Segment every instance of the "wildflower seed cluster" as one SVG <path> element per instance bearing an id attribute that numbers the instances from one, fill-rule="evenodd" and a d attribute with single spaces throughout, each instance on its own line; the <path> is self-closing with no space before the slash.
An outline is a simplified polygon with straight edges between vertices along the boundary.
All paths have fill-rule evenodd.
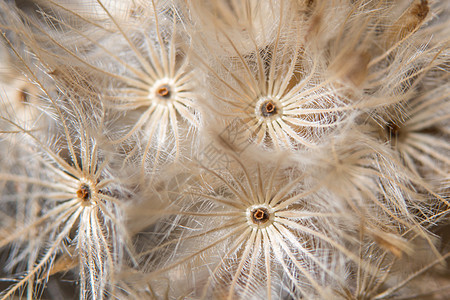
<path id="1" fill-rule="evenodd" d="M 0 10 L 0 299 L 446 299 L 450 298 L 449 264 L 450 248 L 449 196 L 450 146 L 450 5 L 444 0 L 30 0 L 18 1 L 2 0 Z"/>

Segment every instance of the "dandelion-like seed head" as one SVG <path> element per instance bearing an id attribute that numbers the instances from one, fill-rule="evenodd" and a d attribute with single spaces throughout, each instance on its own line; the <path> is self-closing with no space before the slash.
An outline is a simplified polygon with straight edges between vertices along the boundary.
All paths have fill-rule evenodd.
<path id="1" fill-rule="evenodd" d="M 270 206 L 266 205 L 254 205 L 250 207 L 249 207 L 246 212 L 247 222 L 252 228 L 259 229 L 265 228 L 269 226 L 273 223 L 274 219 L 274 211 Z"/>
<path id="2" fill-rule="evenodd" d="M 39 0 L 32 6 L 14 1 L 0 1 L 0 147 L 5 154 L 0 159 L 0 251 L 2 255 L 0 300 L 25 297 L 29 299 L 58 295 L 64 273 L 72 272 L 73 286 L 61 286 L 63 294 L 78 294 L 80 299 L 176 299 L 368 299 L 413 298 L 417 295 L 444 297 L 448 279 L 440 270 L 450 255 L 444 231 L 449 218 L 448 177 L 450 170 L 450 91 L 447 84 L 449 67 L 447 6 L 441 1 L 425 0 L 321 1 L 317 0 L 243 1 L 203 0 L 168 1 L 90 0 L 81 1 Z M 429 279 L 443 286 L 433 291 Z"/>

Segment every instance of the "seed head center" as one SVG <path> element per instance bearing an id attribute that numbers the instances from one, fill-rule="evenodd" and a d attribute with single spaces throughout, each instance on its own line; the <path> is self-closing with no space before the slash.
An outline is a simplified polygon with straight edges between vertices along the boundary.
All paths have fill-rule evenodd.
<path id="1" fill-rule="evenodd" d="M 28 103 L 29 101 L 29 94 L 27 90 L 26 89 L 22 89 L 19 94 L 19 99 L 20 103 Z"/>
<path id="2" fill-rule="evenodd" d="M 261 98 L 257 103 L 255 108 L 256 110 L 255 112 L 258 117 L 265 119 L 271 119 L 272 117 L 276 117 L 280 115 L 282 111 L 282 107 L 278 100 L 277 99 L 265 98 Z"/>
<path id="3" fill-rule="evenodd" d="M 253 227 L 260 228 L 264 228 L 272 224 L 274 217 L 274 212 L 268 207 L 261 205 L 257 205 L 259 206 L 254 206 L 248 209 L 247 212 L 247 216 L 248 224 Z"/>
<path id="4" fill-rule="evenodd" d="M 405 138 L 405 132 L 402 130 L 401 125 L 394 122 L 391 122 L 387 123 L 384 130 L 385 130 L 384 136 L 387 141 L 390 142 L 393 147 L 396 147 L 398 143 L 399 142 Z"/>
<path id="5" fill-rule="evenodd" d="M 171 92 L 169 86 L 165 85 L 161 85 L 163 86 L 158 87 L 156 92 L 158 97 L 163 99 L 167 99 L 170 98 L 171 94 Z"/>
<path id="6" fill-rule="evenodd" d="M 386 126 L 386 130 L 387 132 L 390 137 L 398 137 L 398 136 L 400 133 L 400 126 L 392 122 L 389 122 Z"/>
<path id="7" fill-rule="evenodd" d="M 274 102 L 270 100 L 266 101 L 261 107 L 261 113 L 263 116 L 268 117 L 276 114 L 277 112 L 277 108 Z"/>
<path id="8" fill-rule="evenodd" d="M 269 216 L 267 210 L 260 208 L 258 208 L 252 212 L 253 221 L 256 223 L 262 223 L 266 222 L 269 218 Z"/>
<path id="9" fill-rule="evenodd" d="M 89 202 L 91 198 L 91 191 L 90 187 L 86 184 L 81 184 L 80 188 L 77 191 L 77 198 L 81 200 L 83 202 Z"/>
<path id="10" fill-rule="evenodd" d="M 271 115 L 275 113 L 276 113 L 276 108 L 275 104 L 271 101 L 269 101 L 265 103 L 262 108 L 262 114 L 266 116 Z"/>

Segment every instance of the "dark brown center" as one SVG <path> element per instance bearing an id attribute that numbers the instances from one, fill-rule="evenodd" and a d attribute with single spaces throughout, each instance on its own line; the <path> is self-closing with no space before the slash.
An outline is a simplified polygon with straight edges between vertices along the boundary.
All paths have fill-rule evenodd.
<path id="1" fill-rule="evenodd" d="M 265 102 L 264 102 L 262 106 L 261 107 L 261 112 L 263 116 L 268 117 L 273 115 L 276 114 L 277 110 L 275 103 L 270 100 Z"/>
<path id="2" fill-rule="evenodd" d="M 91 192 L 89 186 L 83 183 L 77 192 L 77 198 L 83 201 L 87 201 L 86 202 L 90 200 L 91 196 Z"/>
<path id="3" fill-rule="evenodd" d="M 270 217 L 268 210 L 265 208 L 256 208 L 251 212 L 252 220 L 255 224 L 262 224 L 268 221 Z"/>
<path id="4" fill-rule="evenodd" d="M 389 122 L 386 126 L 386 131 L 388 135 L 388 137 L 392 139 L 393 138 L 395 139 L 399 137 L 400 133 L 400 127 L 396 124 L 392 122 Z"/>
<path id="5" fill-rule="evenodd" d="M 22 103 L 28 103 L 29 101 L 29 94 L 27 90 L 26 89 L 22 89 L 19 93 L 19 101 Z"/>

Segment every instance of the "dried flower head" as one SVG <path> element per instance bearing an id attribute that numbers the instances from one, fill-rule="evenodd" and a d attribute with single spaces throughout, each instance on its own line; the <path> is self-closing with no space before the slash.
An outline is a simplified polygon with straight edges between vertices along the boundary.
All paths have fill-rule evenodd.
<path id="1" fill-rule="evenodd" d="M 81 299 L 224 299 L 398 299 L 425 298 L 447 299 L 448 273 L 444 262 L 448 260 L 449 176 L 449 92 L 448 88 L 450 8 L 446 1 L 408 0 L 231 0 L 151 0 L 30 0 L 0 2 L 0 152 L 0 232 L 0 298 L 58 299 L 78 294 Z M 438 289 L 426 280 L 431 279 L 444 288 Z"/>
<path id="2" fill-rule="evenodd" d="M 33 128 L 27 129 L 6 116 L 0 116 L 0 122 L 16 130 L 2 134 L 9 135 L 26 136 L 25 142 L 14 145 L 21 148 L 22 158 L 27 162 L 11 169 L 2 169 L 0 180 L 2 184 L 2 197 L 0 201 L 2 209 L 11 209 L 16 212 L 17 221 L 6 228 L 7 234 L 0 237 L 0 247 L 10 246 L 14 250 L 11 254 L 8 266 L 9 275 L 20 274 L 19 278 L 0 296 L 5 300 L 28 286 L 27 295 L 31 298 L 39 297 L 39 286 L 44 285 L 50 275 L 60 271 L 66 271 L 77 267 L 79 277 L 81 298 L 102 298 L 114 290 L 114 275 L 120 268 L 124 251 L 128 246 L 127 237 L 123 227 L 124 190 L 115 176 L 109 174 L 110 159 L 103 153 L 97 140 L 92 133 L 101 130 L 102 123 L 96 126 L 84 116 L 85 112 L 76 97 L 65 98 L 63 102 L 53 97 L 45 81 L 46 75 L 33 70 L 34 66 L 28 65 L 29 77 L 34 79 L 36 87 L 40 89 L 45 96 L 41 97 L 55 110 L 55 121 L 60 127 L 57 135 L 47 132 L 48 136 L 36 135 Z M 68 260 L 65 269 L 59 262 Z M 14 152 L 16 148 L 11 148 L 7 151 Z M 25 65 L 25 60 L 19 57 Z M 8 187 L 21 187 L 12 189 Z"/>
<path id="3" fill-rule="evenodd" d="M 346 260 L 354 261 L 358 260 L 340 239 L 341 231 L 339 225 L 344 217 L 338 211 L 326 211 L 314 196 L 316 188 L 303 187 L 304 177 L 295 172 L 290 176 L 299 176 L 287 182 L 281 178 L 285 173 L 274 165 L 274 169 L 257 167 L 255 170 L 247 168 L 238 160 L 239 170 L 223 171 L 205 170 L 203 187 L 185 191 L 169 210 L 148 213 L 171 215 L 169 225 L 172 229 L 172 234 L 162 239 L 141 254 L 146 262 L 152 286 L 157 286 L 161 277 L 168 277 L 172 283 L 180 282 L 180 288 L 170 291 L 174 295 L 206 298 L 215 297 L 223 297 L 230 299 L 237 297 L 248 297 L 257 293 L 262 298 L 271 299 L 290 295 L 292 297 L 330 296 L 330 287 L 345 280 L 345 268 L 343 264 Z"/>

